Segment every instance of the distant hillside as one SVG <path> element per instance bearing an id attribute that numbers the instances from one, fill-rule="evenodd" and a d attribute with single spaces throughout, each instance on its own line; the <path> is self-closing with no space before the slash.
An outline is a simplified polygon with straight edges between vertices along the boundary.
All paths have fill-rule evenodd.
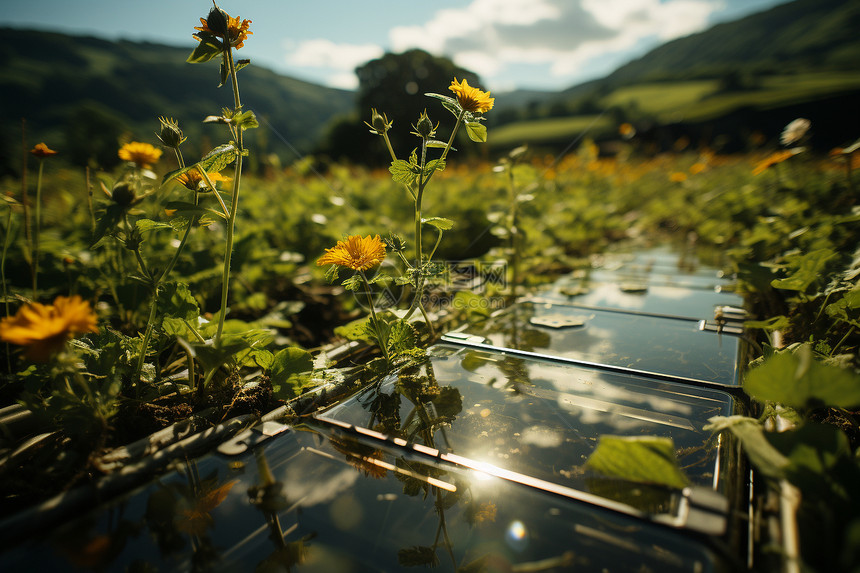
<path id="1" fill-rule="evenodd" d="M 613 137 L 620 122 L 633 122 L 641 131 L 662 130 L 666 142 L 680 135 L 716 138 L 737 147 L 745 136 L 756 130 L 771 136 L 793 118 L 802 115 L 814 120 L 817 143 L 823 146 L 853 140 L 860 132 L 860 116 L 855 109 L 860 87 L 860 0 L 798 0 L 664 44 L 604 78 L 578 85 L 550 97 L 541 97 L 517 109 L 506 109 L 491 144 L 506 147 L 522 143 L 564 145 L 584 134 L 575 127 L 588 125 L 590 137 Z M 545 141 L 533 127 L 542 124 L 553 136 Z M 531 133 L 530 141 L 518 141 L 522 133 Z"/>
<path id="2" fill-rule="evenodd" d="M 186 48 L 123 41 L 113 42 L 87 37 L 76 37 L 53 33 L 0 28 L 0 121 L 3 157 L 20 157 L 19 153 L 6 153 L 20 146 L 20 119 L 26 118 L 29 143 L 46 139 L 51 147 L 63 150 L 69 158 L 80 160 L 82 133 L 90 129 L 117 130 L 140 140 L 153 141 L 158 124 L 157 116 L 175 117 L 189 136 L 189 145 L 200 145 L 200 134 L 218 140 L 222 136 L 215 126 L 201 126 L 204 116 L 218 113 L 224 107 L 232 107 L 232 95 L 228 86 L 218 88 L 218 62 L 194 65 L 184 62 L 196 43 L 190 38 Z M 255 135 L 265 152 L 267 142 L 270 150 L 276 149 L 272 141 L 280 135 L 298 149 L 310 149 L 331 117 L 353 109 L 354 93 L 324 87 L 279 75 L 255 65 L 239 71 L 243 105 L 269 123 L 276 132 Z"/>
<path id="3" fill-rule="evenodd" d="M 718 77 L 730 73 L 773 75 L 817 71 L 857 71 L 860 63 L 860 0 L 797 0 L 732 22 L 717 25 L 706 31 L 669 42 L 653 50 L 643 57 L 623 66 L 604 79 L 601 83 L 613 87 L 651 81 Z"/>

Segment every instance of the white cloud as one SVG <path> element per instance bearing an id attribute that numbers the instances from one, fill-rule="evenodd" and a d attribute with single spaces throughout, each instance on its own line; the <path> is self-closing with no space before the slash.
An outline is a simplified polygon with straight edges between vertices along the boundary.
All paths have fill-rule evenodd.
<path id="1" fill-rule="evenodd" d="M 389 31 L 388 50 L 396 52 L 419 47 L 436 55 L 448 55 L 460 66 L 474 71 L 482 77 L 486 88 L 498 89 L 511 83 L 508 75 L 514 66 L 530 66 L 535 70 L 544 70 L 545 84 L 534 86 L 540 88 L 565 82 L 569 84 L 612 71 L 620 63 L 636 56 L 631 50 L 653 45 L 705 29 L 714 13 L 725 8 L 728 0 L 472 0 L 465 7 L 439 10 L 424 24 L 397 26 Z M 292 67 L 311 69 L 329 85 L 350 90 L 358 86 L 353 70 L 359 65 L 383 55 L 383 48 L 375 44 L 339 44 L 327 39 L 312 39 L 289 47 L 285 61 Z"/>
<path id="2" fill-rule="evenodd" d="M 316 72 L 325 75 L 327 85 L 347 89 L 353 89 L 357 87 L 358 81 L 354 73 L 356 67 L 368 61 L 382 56 L 384 52 L 383 48 L 375 44 L 339 44 L 326 39 L 314 39 L 301 42 L 288 51 L 285 59 L 289 65 L 300 68 L 314 68 Z"/>
<path id="3" fill-rule="evenodd" d="M 465 8 L 441 10 L 424 25 L 395 27 L 390 32 L 390 48 L 396 52 L 417 47 L 436 54 L 447 54 L 459 65 L 473 70 L 490 83 L 510 65 L 531 64 L 549 66 L 551 76 L 570 77 L 572 82 L 583 69 L 599 67 L 599 58 L 614 54 L 608 61 L 617 62 L 617 55 L 650 40 L 655 44 L 705 29 L 712 14 L 726 5 L 723 0 L 557 0 L 474 0 Z"/>

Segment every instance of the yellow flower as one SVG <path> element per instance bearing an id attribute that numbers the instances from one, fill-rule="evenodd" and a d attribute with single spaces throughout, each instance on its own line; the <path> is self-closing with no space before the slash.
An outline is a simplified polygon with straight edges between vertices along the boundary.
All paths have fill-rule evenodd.
<path id="1" fill-rule="evenodd" d="M 24 354 L 31 360 L 45 362 L 55 353 L 62 349 L 66 342 L 77 333 L 98 332 L 97 319 L 88 302 L 76 295 L 71 297 L 58 296 L 52 305 L 45 305 L 38 303 L 31 303 L 20 308 L 14 316 L 0 319 L 0 340 L 28 348 Z"/>
<path id="2" fill-rule="evenodd" d="M 224 38 L 223 34 L 210 28 L 206 19 L 200 18 L 202 26 L 193 28 L 202 32 L 208 32 L 229 42 L 230 46 L 234 47 L 238 49 L 242 48 L 248 35 L 252 35 L 254 33 L 248 30 L 252 20 L 242 20 L 238 17 L 231 17 L 224 12 L 227 17 L 227 32 L 228 38 Z M 202 39 L 194 35 L 199 42 Z"/>
<path id="3" fill-rule="evenodd" d="M 753 175 L 757 175 L 763 172 L 772 166 L 785 161 L 797 153 L 793 150 L 786 150 L 773 153 L 756 165 L 753 170 Z"/>
<path id="4" fill-rule="evenodd" d="M 625 122 L 620 125 L 618 129 L 620 135 L 621 135 L 624 140 L 631 139 L 636 135 L 636 131 L 635 127 L 631 124 Z"/>
<path id="5" fill-rule="evenodd" d="M 345 240 L 338 241 L 335 247 L 327 249 L 325 254 L 317 262 L 318 267 L 332 264 L 347 267 L 359 271 L 367 270 L 380 264 L 385 259 L 385 245 L 377 234 L 375 237 L 368 236 L 363 238 L 359 235 L 348 236 Z"/>
<path id="6" fill-rule="evenodd" d="M 57 154 L 58 152 L 50 149 L 45 143 L 39 143 L 29 152 L 38 158 L 41 159 Z"/>
<path id="7" fill-rule="evenodd" d="M 162 153 L 162 151 L 147 143 L 139 142 L 130 142 L 122 146 L 118 153 L 119 158 L 125 161 L 134 162 L 139 168 L 147 168 L 158 161 Z"/>
<path id="8" fill-rule="evenodd" d="M 456 98 L 459 104 L 464 110 L 475 113 L 483 113 L 493 108 L 494 102 L 494 98 L 489 98 L 490 92 L 484 92 L 477 88 L 469 86 L 465 78 L 460 84 L 455 77 L 448 89 L 456 94 Z"/>
<path id="9" fill-rule="evenodd" d="M 195 191 L 210 191 L 198 169 L 192 169 L 176 177 L 176 180 L 190 190 Z M 215 185 L 220 182 L 228 182 L 232 180 L 230 177 L 223 176 L 218 172 L 207 173 L 209 180 Z"/>
<path id="10" fill-rule="evenodd" d="M 670 181 L 678 183 L 682 183 L 686 181 L 687 180 L 687 176 L 685 173 L 681 172 L 673 172 L 670 176 Z"/>
<path id="11" fill-rule="evenodd" d="M 703 162 L 698 162 L 690 166 L 689 170 L 692 175 L 696 175 L 706 170 L 707 166 Z"/>

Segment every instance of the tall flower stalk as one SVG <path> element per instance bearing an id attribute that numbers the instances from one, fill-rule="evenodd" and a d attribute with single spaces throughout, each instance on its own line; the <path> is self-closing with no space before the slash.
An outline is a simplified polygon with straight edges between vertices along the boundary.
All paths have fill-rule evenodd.
<path id="1" fill-rule="evenodd" d="M 380 265 L 386 256 L 386 248 L 379 235 L 362 237 L 358 235 L 352 235 L 338 242 L 335 247 L 327 249 L 325 254 L 317 260 L 317 266 L 330 266 L 328 273 L 331 278 L 336 278 L 340 267 L 354 270 L 355 274 L 344 281 L 343 286 L 349 290 L 355 291 L 363 287 L 369 307 L 372 335 L 377 341 L 382 351 L 387 364 L 391 364 L 391 354 L 389 348 L 390 331 L 377 314 L 371 292 L 371 284 L 378 281 L 379 275 L 369 280 L 364 272 Z"/>
<path id="2" fill-rule="evenodd" d="M 33 300 L 37 299 L 37 289 L 40 248 L 41 212 L 42 200 L 41 196 L 42 184 L 42 178 L 45 159 L 57 153 L 56 151 L 52 150 L 44 143 L 39 143 L 29 152 L 39 159 L 39 166 L 37 178 L 35 214 L 35 230 L 32 248 L 32 280 Z"/>
<path id="3" fill-rule="evenodd" d="M 387 134 L 392 125 L 385 115 L 373 109 L 370 123 L 366 122 L 372 133 L 382 136 L 392 159 L 389 169 L 394 180 L 404 185 L 413 199 L 415 257 L 413 261 L 407 260 L 402 254 L 402 246 L 392 241 L 389 245 L 400 256 L 406 267 L 406 272 L 399 282 L 411 284 L 414 290 L 414 297 L 403 320 L 408 320 L 417 309 L 421 312 L 432 336 L 436 334 L 422 302 L 427 279 L 441 272 L 432 260 L 441 240 L 443 232 L 453 227 L 453 221 L 438 217 L 424 218 L 423 201 L 428 186 L 436 171 L 444 170 L 449 152 L 453 149 L 453 144 L 461 126 L 465 125 L 469 139 L 478 142 L 485 142 L 487 138 L 486 128 L 481 124 L 483 114 L 493 108 L 494 102 L 489 93 L 469 85 L 465 79 L 461 82 L 454 78 L 449 88 L 454 93 L 454 97 L 431 93 L 425 94 L 441 101 L 443 106 L 457 118 L 446 142 L 435 139 L 438 124 L 434 125 L 425 111 L 420 116 L 412 133 L 421 139 L 420 156 L 413 151 L 408 160 L 398 159 Z M 425 253 L 423 242 L 423 230 L 425 225 L 434 227 L 437 233 L 436 243 L 430 253 Z M 428 149 L 443 149 L 439 159 L 429 159 Z"/>
<path id="4" fill-rule="evenodd" d="M 232 110 L 223 110 L 222 116 L 210 116 L 207 121 L 226 124 L 229 130 L 231 141 L 227 148 L 222 148 L 222 154 L 234 162 L 234 173 L 230 207 L 224 211 L 227 221 L 227 232 L 224 265 L 222 275 L 221 309 L 214 341 L 216 347 L 220 345 L 227 310 L 230 276 L 230 270 L 241 181 L 242 159 L 245 153 L 243 138 L 243 130 L 259 126 L 252 112 L 243 112 L 239 89 L 237 72 L 249 62 L 245 60 L 237 62 L 234 58 L 233 49 L 241 49 L 249 34 L 254 34 L 248 29 L 252 21 L 230 16 L 213 2 L 213 6 L 206 19 L 200 19 L 201 24 L 194 36 L 200 43 L 188 59 L 189 63 L 202 63 L 221 56 L 221 86 L 230 78 L 234 106 Z"/>

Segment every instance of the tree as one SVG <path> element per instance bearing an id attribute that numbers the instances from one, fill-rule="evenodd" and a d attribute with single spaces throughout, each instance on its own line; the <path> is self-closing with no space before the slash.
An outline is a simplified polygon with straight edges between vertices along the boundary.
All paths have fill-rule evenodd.
<path id="1" fill-rule="evenodd" d="M 90 103 L 83 103 L 76 108 L 66 123 L 65 136 L 68 153 L 68 159 L 74 164 L 83 166 L 90 165 L 97 165 L 103 168 L 108 169 L 115 167 L 120 161 L 117 155 L 119 137 L 126 129 L 122 121 L 110 111 L 96 104 Z"/>
<path id="2" fill-rule="evenodd" d="M 416 122 L 420 113 L 426 109 L 433 122 L 453 120 L 447 112 L 439 106 L 437 101 L 427 98 L 424 94 L 429 92 L 453 95 L 447 90 L 455 76 L 459 80 L 466 79 L 470 85 L 479 86 L 481 82 L 475 73 L 457 66 L 448 58 L 434 56 L 420 49 L 414 49 L 398 54 L 388 53 L 378 59 L 370 61 L 356 69 L 359 80 L 357 103 L 360 119 L 369 121 L 372 107 L 383 113 L 395 124 L 389 135 L 396 152 L 405 157 L 418 140 L 409 135 L 410 126 Z M 383 146 L 370 146 L 361 144 L 351 146 L 356 154 L 372 148 L 374 160 L 387 163 L 390 159 Z M 358 159 L 355 154 L 349 153 L 352 158 Z"/>

